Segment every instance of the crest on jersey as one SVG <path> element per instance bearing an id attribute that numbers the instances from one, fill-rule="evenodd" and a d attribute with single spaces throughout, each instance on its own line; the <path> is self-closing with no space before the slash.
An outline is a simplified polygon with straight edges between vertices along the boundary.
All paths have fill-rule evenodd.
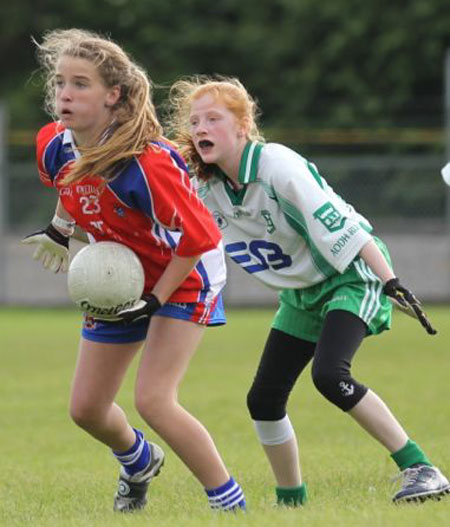
<path id="1" fill-rule="evenodd" d="M 122 207 L 118 206 L 116 206 L 114 207 L 114 211 L 119 217 L 123 218 L 125 215 L 125 211 Z"/>
<path id="2" fill-rule="evenodd" d="M 271 214 L 268 210 L 265 209 L 260 211 L 261 216 L 263 217 L 267 224 L 267 233 L 272 234 L 276 229 L 272 219 Z"/>
<path id="3" fill-rule="evenodd" d="M 331 202 L 327 202 L 315 211 L 313 215 L 314 218 L 319 220 L 326 228 L 330 232 L 335 232 L 341 229 L 344 225 L 346 218 L 341 215 L 341 214 L 335 207 Z"/>
<path id="4" fill-rule="evenodd" d="M 224 229 L 228 226 L 228 222 L 222 213 L 218 212 L 219 211 L 214 211 L 213 214 L 213 216 L 219 229 L 223 230 Z"/>
<path id="5" fill-rule="evenodd" d="M 209 184 L 207 183 L 201 186 L 197 187 L 197 194 L 200 199 L 204 199 L 207 195 L 209 192 Z"/>

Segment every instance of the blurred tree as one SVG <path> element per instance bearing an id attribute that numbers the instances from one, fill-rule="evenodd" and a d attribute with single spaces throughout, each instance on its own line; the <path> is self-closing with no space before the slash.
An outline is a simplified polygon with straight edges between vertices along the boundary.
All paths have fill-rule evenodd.
<path id="1" fill-rule="evenodd" d="M 450 46 L 450 2 L 442 0 L 281 0 L 79 0 L 68 2 L 57 0 L 2 0 L 0 11 L 0 69 L 0 93 L 9 106 L 11 128 L 35 130 L 48 119 L 42 109 L 42 82 L 36 70 L 32 37 L 39 41 L 45 31 L 60 28 L 80 27 L 109 35 L 127 50 L 145 67 L 156 84 L 155 99 L 159 107 L 166 97 L 166 89 L 176 78 L 194 73 L 219 74 L 238 76 L 260 103 L 263 112 L 262 123 L 270 138 L 285 142 L 309 156 L 333 154 L 328 162 L 322 157 L 321 161 L 327 177 L 365 212 L 387 214 L 394 209 L 407 217 L 423 212 L 443 216 L 444 198 L 440 180 L 432 178 L 440 163 L 433 160 L 433 168 L 409 166 L 401 170 L 405 160 L 395 161 L 399 151 L 411 153 L 428 150 L 434 160 L 443 155 L 443 141 L 434 138 L 420 147 L 388 140 L 403 127 L 441 128 L 443 121 L 443 61 L 446 48 Z M 392 154 L 392 164 L 384 158 L 374 166 L 368 162 L 339 167 L 339 159 L 347 153 L 364 153 L 361 145 L 345 144 L 342 129 L 384 128 L 384 143 L 373 146 L 367 143 L 365 152 Z M 340 130 L 340 140 L 328 147 L 304 143 L 298 130 L 317 131 L 335 128 Z M 33 146 L 25 139 L 25 146 L 9 150 L 15 160 L 33 160 Z M 381 187 L 384 199 L 374 199 Z M 23 181 L 17 176 L 13 183 L 21 187 Z"/>
<path id="2" fill-rule="evenodd" d="M 17 127 L 33 127 L 42 120 L 40 84 L 31 74 L 36 67 L 31 36 L 39 40 L 44 31 L 60 27 L 81 27 L 109 34 L 134 55 L 158 84 L 169 84 L 179 76 L 194 73 L 219 73 L 238 76 L 258 98 L 264 111 L 264 124 L 272 126 L 327 126 L 346 127 L 375 125 L 380 126 L 420 124 L 434 126 L 441 124 L 442 72 L 444 52 L 450 41 L 450 3 L 439 0 L 366 0 L 244 0 L 222 0 L 218 3 L 207 0 L 80 0 L 68 3 L 57 0 L 18 0 L 2 5 L 0 43 L 3 51 L 0 62 L 3 73 L 0 82 L 0 89 L 10 104 L 13 125 Z M 164 98 L 164 91 L 157 94 L 157 101 Z"/>

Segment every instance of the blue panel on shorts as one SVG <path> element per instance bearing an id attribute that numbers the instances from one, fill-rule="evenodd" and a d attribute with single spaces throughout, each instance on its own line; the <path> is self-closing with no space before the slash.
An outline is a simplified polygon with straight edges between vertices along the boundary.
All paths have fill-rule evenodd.
<path id="1" fill-rule="evenodd" d="M 84 318 L 81 335 L 86 339 L 97 342 L 110 343 L 131 343 L 145 340 L 149 324 L 149 319 L 140 320 L 134 323 L 126 324 L 119 322 L 108 322 L 90 318 L 89 316 Z"/>
<path id="2" fill-rule="evenodd" d="M 225 307 L 223 303 L 223 297 L 221 292 L 216 298 L 216 304 L 209 317 L 208 326 L 222 326 L 227 323 L 227 318 L 225 314 Z"/>
<path id="3" fill-rule="evenodd" d="M 226 324 L 226 316 L 222 293 L 221 293 L 216 297 L 217 301 L 216 304 L 210 315 L 209 321 L 208 322 L 208 326 L 217 326 Z"/>
<path id="4" fill-rule="evenodd" d="M 130 343 L 145 340 L 147 334 L 149 323 L 149 319 L 144 319 L 134 323 L 126 324 L 118 321 L 110 322 L 94 319 L 91 317 L 85 317 L 82 328 L 81 334 L 85 339 L 97 342 L 110 343 Z M 158 310 L 157 315 L 172 318 L 191 321 L 210 326 L 216 326 L 226 324 L 226 319 L 222 296 L 221 293 L 216 299 L 215 307 L 208 313 L 203 304 L 199 303 L 167 303 Z"/>

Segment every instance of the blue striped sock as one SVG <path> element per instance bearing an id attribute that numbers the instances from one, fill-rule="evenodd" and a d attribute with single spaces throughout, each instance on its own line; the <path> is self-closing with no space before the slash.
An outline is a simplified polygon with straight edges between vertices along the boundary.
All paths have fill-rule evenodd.
<path id="1" fill-rule="evenodd" d="M 235 510 L 239 508 L 245 511 L 246 505 L 244 494 L 238 483 L 231 477 L 230 477 L 229 481 L 223 485 L 213 489 L 205 489 L 211 509 L 216 510 Z"/>
<path id="2" fill-rule="evenodd" d="M 128 475 L 133 475 L 139 472 L 148 466 L 150 459 L 150 449 L 147 441 L 145 440 L 142 432 L 136 429 L 134 429 L 136 436 L 136 440 L 133 446 L 128 450 L 124 452 L 113 452 L 114 455 L 123 466 Z"/>

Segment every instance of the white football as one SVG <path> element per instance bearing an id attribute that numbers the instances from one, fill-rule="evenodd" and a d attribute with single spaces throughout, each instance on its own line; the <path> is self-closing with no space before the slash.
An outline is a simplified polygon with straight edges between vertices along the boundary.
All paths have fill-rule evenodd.
<path id="1" fill-rule="evenodd" d="M 85 247 L 76 254 L 71 262 L 68 272 L 68 289 L 70 297 L 83 312 L 96 318 L 108 320 L 115 320 L 118 312 L 124 309 L 132 307 L 141 298 L 144 288 L 144 272 L 141 262 L 135 253 L 124 245 L 114 242 L 96 242 Z"/>

